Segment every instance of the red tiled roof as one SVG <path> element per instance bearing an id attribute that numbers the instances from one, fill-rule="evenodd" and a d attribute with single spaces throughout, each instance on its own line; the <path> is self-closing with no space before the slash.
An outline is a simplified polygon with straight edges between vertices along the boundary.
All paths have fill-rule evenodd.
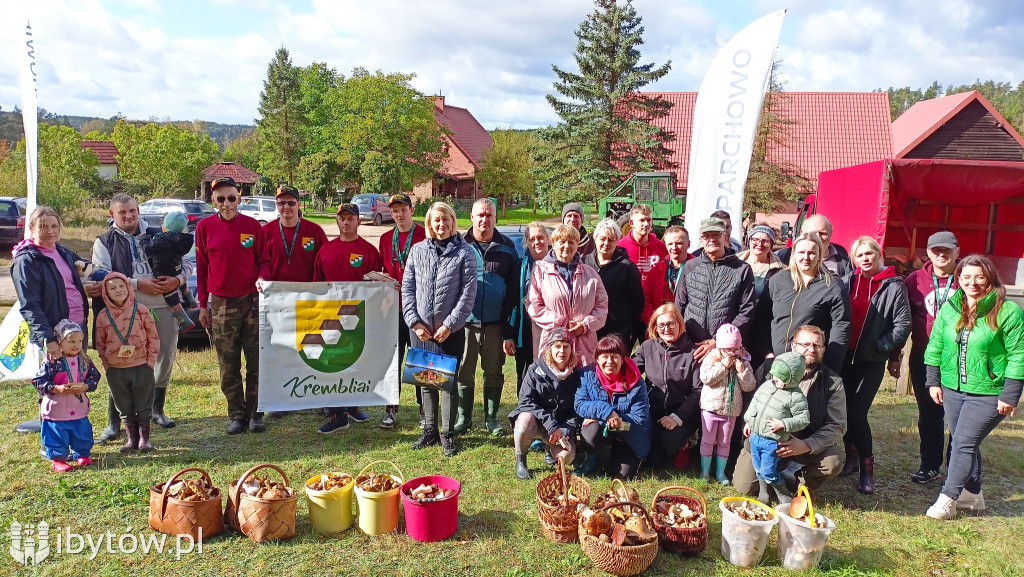
<path id="1" fill-rule="evenodd" d="M 892 133 L 890 127 L 890 112 L 887 93 L 783 92 L 779 101 L 778 115 L 796 123 L 788 126 L 791 141 L 784 147 L 774 147 L 769 150 L 769 159 L 783 161 L 795 166 L 816 186 L 819 172 L 880 160 L 892 156 Z M 649 92 L 643 94 L 665 98 L 674 104 L 668 116 L 655 122 L 675 134 L 675 140 L 666 145 L 673 152 L 670 158 L 676 165 L 677 187 L 686 188 L 696 92 Z"/>
<path id="2" fill-rule="evenodd" d="M 101 165 L 118 165 L 117 157 L 119 152 L 114 143 L 107 141 L 101 141 L 83 140 L 80 143 L 83 148 L 91 150 L 95 154 Z"/>
<path id="3" fill-rule="evenodd" d="M 434 96 L 435 108 L 434 114 L 437 121 L 451 132 L 451 141 L 462 150 L 475 167 L 479 168 L 484 150 L 493 145 L 493 139 L 486 129 L 482 126 L 468 110 L 464 108 L 446 105 L 442 96 Z"/>
<path id="4" fill-rule="evenodd" d="M 230 177 L 240 184 L 253 184 L 261 175 L 239 164 L 231 162 L 221 162 L 212 165 L 204 169 L 204 175 L 203 182 L 206 183 L 222 177 Z"/>
<path id="5" fill-rule="evenodd" d="M 892 123 L 894 158 L 901 158 L 915 148 L 944 125 L 972 102 L 977 101 L 988 110 L 996 120 L 1017 142 L 1024 146 L 1024 139 L 1005 119 L 978 90 L 920 101 L 914 104 Z"/>

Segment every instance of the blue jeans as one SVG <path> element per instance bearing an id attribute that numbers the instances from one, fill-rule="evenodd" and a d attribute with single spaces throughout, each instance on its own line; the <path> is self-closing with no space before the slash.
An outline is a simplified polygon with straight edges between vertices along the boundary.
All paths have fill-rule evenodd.
<path id="1" fill-rule="evenodd" d="M 94 442 L 92 426 L 88 418 L 84 417 L 79 419 L 64 421 L 55 421 L 41 418 L 41 440 L 48 459 L 53 460 L 74 460 L 80 457 L 90 457 Z"/>
<path id="2" fill-rule="evenodd" d="M 952 446 L 945 482 L 941 492 L 952 499 L 958 499 L 964 489 L 975 494 L 981 491 L 982 462 L 980 448 L 980 444 L 1005 417 L 997 412 L 998 396 L 968 394 L 942 386 L 944 408 L 947 425 L 950 431 Z"/>
<path id="3" fill-rule="evenodd" d="M 773 439 L 754 434 L 749 437 L 753 467 L 757 478 L 770 484 L 774 484 L 781 480 L 779 473 L 779 466 L 780 458 L 777 453 L 778 445 L 778 441 Z"/>

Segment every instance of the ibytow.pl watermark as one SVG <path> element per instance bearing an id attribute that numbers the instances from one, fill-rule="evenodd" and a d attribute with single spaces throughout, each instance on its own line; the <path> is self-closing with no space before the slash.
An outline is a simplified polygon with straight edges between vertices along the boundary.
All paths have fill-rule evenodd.
<path id="1" fill-rule="evenodd" d="M 153 532 L 134 532 L 131 526 L 121 533 L 110 531 L 97 534 L 75 532 L 69 527 L 60 528 L 43 521 L 37 524 L 22 524 L 16 520 L 10 526 L 11 542 L 9 552 L 18 563 L 27 566 L 33 566 L 54 555 L 88 555 L 89 560 L 95 559 L 101 552 L 109 555 L 162 554 L 173 549 L 177 561 L 185 555 L 203 553 L 202 527 L 199 528 L 197 540 L 188 535 L 171 536 Z M 173 548 L 168 544 L 172 538 Z"/>

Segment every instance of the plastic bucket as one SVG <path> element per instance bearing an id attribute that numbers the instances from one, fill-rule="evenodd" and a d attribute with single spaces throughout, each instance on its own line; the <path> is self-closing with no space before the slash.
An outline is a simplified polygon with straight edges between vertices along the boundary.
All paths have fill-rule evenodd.
<path id="1" fill-rule="evenodd" d="M 338 487 L 327 491 L 320 491 L 309 488 L 309 484 L 319 480 L 320 474 L 307 480 L 305 484 L 305 492 L 309 501 L 309 512 L 310 522 L 314 530 L 323 533 L 337 533 L 347 530 L 352 524 L 353 515 L 352 510 L 352 494 L 355 480 L 342 487 Z"/>
<path id="2" fill-rule="evenodd" d="M 780 519 L 778 543 L 778 555 L 784 567 L 795 570 L 809 569 L 818 565 L 828 541 L 830 535 L 836 526 L 832 520 L 819 513 L 815 515 L 815 527 L 811 528 L 808 523 L 795 519 L 789 515 L 789 507 L 779 507 L 775 511 Z"/>
<path id="3" fill-rule="evenodd" d="M 772 528 L 778 521 L 778 516 L 768 507 L 756 500 L 744 497 L 729 497 L 721 500 L 719 504 L 722 515 L 722 533 L 721 550 L 723 558 L 727 560 L 734 565 L 741 567 L 753 567 L 760 563 L 765 551 Z M 742 519 L 728 508 L 726 504 L 738 501 L 748 501 L 760 506 L 771 512 L 774 517 L 769 521 L 750 521 Z"/>
<path id="4" fill-rule="evenodd" d="M 430 475 L 412 479 L 403 485 L 401 494 L 405 513 L 406 530 L 409 536 L 416 541 L 427 542 L 441 541 L 453 535 L 457 529 L 458 501 L 462 486 L 457 480 L 444 476 Z M 421 502 L 411 499 L 407 494 L 421 485 L 430 485 L 435 484 L 445 490 L 454 490 L 455 494 L 442 500 L 433 502 Z"/>
<path id="5" fill-rule="evenodd" d="M 389 464 L 398 472 L 398 476 L 390 475 L 400 486 L 386 492 L 372 492 L 363 490 L 356 486 L 354 490 L 356 496 L 358 511 L 358 523 L 359 529 L 368 535 L 377 535 L 393 532 L 397 527 L 399 519 L 399 509 L 401 500 L 399 496 L 403 482 L 403 476 L 399 468 L 389 461 L 376 461 L 364 467 L 357 477 L 373 466 L 382 463 Z"/>

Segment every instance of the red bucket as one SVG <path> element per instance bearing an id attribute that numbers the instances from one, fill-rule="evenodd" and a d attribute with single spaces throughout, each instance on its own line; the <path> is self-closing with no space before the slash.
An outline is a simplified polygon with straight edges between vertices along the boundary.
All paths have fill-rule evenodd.
<path id="1" fill-rule="evenodd" d="M 436 475 L 428 475 L 409 480 L 402 486 L 401 493 L 404 505 L 406 529 L 408 534 L 412 539 L 423 542 L 431 542 L 444 540 L 454 534 L 457 528 L 458 508 L 458 498 L 461 492 L 461 484 L 456 480 L 448 477 Z M 455 494 L 443 500 L 432 502 L 418 502 L 408 497 L 408 492 L 424 485 L 436 484 L 443 490 L 454 490 Z"/>

